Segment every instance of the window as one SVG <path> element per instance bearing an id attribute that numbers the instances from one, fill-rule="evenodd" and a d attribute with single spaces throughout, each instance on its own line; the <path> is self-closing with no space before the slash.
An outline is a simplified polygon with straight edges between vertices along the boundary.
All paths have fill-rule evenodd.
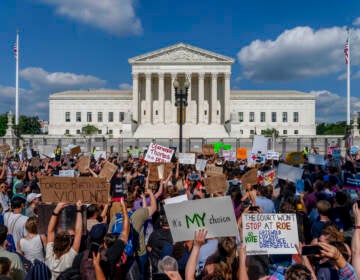
<path id="1" fill-rule="evenodd" d="M 92 113 L 91 112 L 87 112 L 87 122 L 92 122 Z"/>
<path id="2" fill-rule="evenodd" d="M 238 114 L 239 122 L 243 122 L 244 120 L 243 112 L 239 112 Z"/>
<path id="3" fill-rule="evenodd" d="M 219 115 L 219 110 L 217 110 L 217 115 Z"/>
<path id="4" fill-rule="evenodd" d="M 293 122 L 299 122 L 299 112 L 294 112 L 293 115 Z"/>
<path id="5" fill-rule="evenodd" d="M 158 115 L 158 110 L 155 110 L 155 115 Z"/>
<path id="6" fill-rule="evenodd" d="M 98 117 L 97 115 L 98 122 L 103 122 L 103 113 L 102 112 L 98 112 Z"/>
<path id="7" fill-rule="evenodd" d="M 123 130 L 119 130 L 119 133 L 122 134 L 123 132 Z"/>
<path id="8" fill-rule="evenodd" d="M 69 135 L 70 134 L 69 129 L 66 129 L 65 131 L 65 135 Z"/>
<path id="9" fill-rule="evenodd" d="M 283 130 L 283 134 L 286 135 L 287 135 L 287 130 Z"/>
<path id="10" fill-rule="evenodd" d="M 294 134 L 297 135 L 299 134 L 299 131 L 298 130 L 294 130 Z"/>
<path id="11" fill-rule="evenodd" d="M 109 112 L 108 115 L 108 120 L 109 122 L 113 122 L 114 118 L 113 120 L 114 115 L 113 117 L 113 112 Z"/>
<path id="12" fill-rule="evenodd" d="M 265 130 L 261 130 L 261 134 L 262 136 L 265 132 Z"/>
<path id="13" fill-rule="evenodd" d="M 76 112 L 76 122 L 81 122 L 81 112 Z"/>
<path id="14" fill-rule="evenodd" d="M 242 135 L 243 134 L 243 130 L 240 130 L 240 134 Z"/>
<path id="15" fill-rule="evenodd" d="M 272 112 L 271 114 L 272 120 L 272 122 L 276 122 L 276 112 Z"/>
<path id="16" fill-rule="evenodd" d="M 109 134 L 113 134 L 113 130 L 111 129 L 109 130 L 108 131 Z"/>
<path id="17" fill-rule="evenodd" d="M 282 115 L 282 122 L 287 122 L 287 112 L 283 112 Z"/>
<path id="18" fill-rule="evenodd" d="M 125 117 L 124 112 L 120 112 L 119 115 L 119 121 L 122 122 L 124 121 L 124 115 Z"/>
<path id="19" fill-rule="evenodd" d="M 102 130 L 98 130 L 98 134 L 102 134 Z"/>
<path id="20" fill-rule="evenodd" d="M 65 120 L 66 122 L 70 122 L 70 112 L 66 112 L 65 115 Z"/>
<path id="21" fill-rule="evenodd" d="M 77 129 L 76 132 L 76 134 L 81 134 L 81 133 L 80 129 Z"/>
<path id="22" fill-rule="evenodd" d="M 205 110 L 204 113 L 205 117 L 207 114 L 207 110 Z"/>
<path id="23" fill-rule="evenodd" d="M 260 122 L 265 122 L 266 120 L 266 116 L 265 112 L 261 112 L 260 115 Z"/>
<path id="24" fill-rule="evenodd" d="M 146 111 L 145 109 L 143 114 L 146 115 Z"/>
<path id="25" fill-rule="evenodd" d="M 255 134 L 254 130 L 250 130 L 250 135 L 254 135 Z"/>
<path id="26" fill-rule="evenodd" d="M 250 112 L 249 115 L 249 122 L 254 122 L 255 120 L 255 113 L 254 112 Z"/>

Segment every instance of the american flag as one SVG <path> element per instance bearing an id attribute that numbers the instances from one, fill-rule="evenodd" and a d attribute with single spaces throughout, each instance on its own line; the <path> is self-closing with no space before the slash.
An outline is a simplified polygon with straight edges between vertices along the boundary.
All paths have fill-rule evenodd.
<path id="1" fill-rule="evenodd" d="M 347 40 L 344 47 L 345 61 L 346 64 L 348 64 L 348 57 L 349 59 L 348 53 L 349 49 L 348 40 Z"/>
<path id="2" fill-rule="evenodd" d="M 14 50 L 13 48 L 14 54 L 14 56 L 17 61 L 18 55 L 17 49 L 17 45 L 15 42 L 14 46 Z"/>

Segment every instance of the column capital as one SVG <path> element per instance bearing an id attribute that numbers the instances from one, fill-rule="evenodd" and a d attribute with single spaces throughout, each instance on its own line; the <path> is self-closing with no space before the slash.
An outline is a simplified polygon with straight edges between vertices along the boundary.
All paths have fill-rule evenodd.
<path id="1" fill-rule="evenodd" d="M 163 72 L 158 72 L 158 75 L 159 79 L 164 79 L 165 73 Z"/>
<path id="2" fill-rule="evenodd" d="M 136 73 L 134 73 L 133 71 L 132 76 L 133 79 L 138 79 L 139 73 L 134 72 Z"/>
<path id="3" fill-rule="evenodd" d="M 225 73 L 224 74 L 224 75 L 226 79 L 230 79 L 231 75 L 231 73 L 227 72 Z"/>
<path id="4" fill-rule="evenodd" d="M 215 72 L 213 73 L 211 73 L 212 80 L 213 79 L 217 79 L 219 73 Z"/>
<path id="5" fill-rule="evenodd" d="M 199 75 L 199 79 L 204 79 L 205 75 L 205 72 L 199 72 L 198 75 Z"/>
<path id="6" fill-rule="evenodd" d="M 151 79 L 151 77 L 152 73 L 145 73 L 146 80 L 147 79 Z"/>

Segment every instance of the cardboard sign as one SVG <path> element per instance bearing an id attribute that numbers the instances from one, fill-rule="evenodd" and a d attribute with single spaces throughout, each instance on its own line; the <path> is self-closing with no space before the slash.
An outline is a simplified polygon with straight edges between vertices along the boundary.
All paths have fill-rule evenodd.
<path id="1" fill-rule="evenodd" d="M 205 178 L 204 181 L 206 187 L 206 191 L 209 195 L 210 194 L 221 192 L 222 193 L 226 191 L 227 189 L 226 175 L 219 175 L 217 176 L 212 176 L 209 178 Z"/>
<path id="2" fill-rule="evenodd" d="M 31 159 L 31 166 L 35 168 L 39 168 L 41 164 L 40 159 L 37 157 L 35 157 Z"/>
<path id="3" fill-rule="evenodd" d="M 225 160 L 230 161 L 236 161 L 236 154 L 235 150 L 231 149 L 232 150 L 222 150 L 222 158 L 223 156 Z"/>
<path id="4" fill-rule="evenodd" d="M 223 168 L 221 167 L 219 167 L 213 164 L 208 164 L 206 167 L 206 174 L 210 176 L 218 175 L 222 175 L 223 173 Z"/>
<path id="5" fill-rule="evenodd" d="M 90 156 L 83 156 L 79 158 L 77 165 L 78 165 L 78 169 L 79 173 L 83 173 L 84 174 L 88 173 L 87 169 L 89 168 L 90 164 Z"/>
<path id="6" fill-rule="evenodd" d="M 145 161 L 150 162 L 170 162 L 174 153 L 174 150 L 171 149 L 157 144 L 151 143 L 145 157 Z"/>
<path id="7" fill-rule="evenodd" d="M 288 164 L 295 165 L 304 164 L 304 157 L 303 152 L 293 152 L 291 153 L 287 153 L 286 156 L 286 160 L 285 160 Z"/>
<path id="8" fill-rule="evenodd" d="M 294 167 L 286 164 L 280 163 L 278 167 L 278 178 L 291 181 L 292 182 L 296 183 L 296 181 L 302 178 L 303 172 L 304 170 L 301 168 Z"/>
<path id="9" fill-rule="evenodd" d="M 299 244 L 298 232 L 296 214 L 243 214 L 243 241 L 246 246 L 246 251 L 247 255 L 257 255 L 280 254 L 298 254 L 295 245 Z"/>
<path id="10" fill-rule="evenodd" d="M 195 164 L 195 154 L 193 153 L 179 153 L 178 155 L 179 159 L 179 163 L 184 164 Z"/>
<path id="11" fill-rule="evenodd" d="M 158 174 L 158 178 L 161 180 L 165 179 L 164 178 L 165 167 L 164 164 L 160 164 L 162 165 L 158 165 L 157 168 Z"/>
<path id="12" fill-rule="evenodd" d="M 2 144 L 4 145 L 0 145 L 0 152 L 5 153 L 7 153 L 11 149 L 9 144 Z"/>
<path id="13" fill-rule="evenodd" d="M 118 168 L 118 166 L 114 164 L 107 161 L 106 161 L 100 172 L 98 176 L 100 178 L 104 178 L 109 182 L 117 170 Z"/>
<path id="14" fill-rule="evenodd" d="M 188 199 L 186 194 L 182 195 L 181 195 L 170 198 L 165 199 L 164 202 L 165 204 L 169 204 L 180 203 L 184 201 L 187 201 Z"/>
<path id="15" fill-rule="evenodd" d="M 322 155 L 314 154 L 308 154 L 308 162 L 309 164 L 320 165 L 325 165 L 325 163 L 324 159 Z"/>
<path id="16" fill-rule="evenodd" d="M 258 135 L 254 135 L 253 145 L 252 147 L 252 151 L 250 151 L 254 154 L 258 154 L 259 152 L 262 154 L 266 155 L 267 151 L 268 143 L 268 138 L 264 137 L 266 136 Z"/>
<path id="17" fill-rule="evenodd" d="M 205 155 L 214 155 L 214 144 L 204 144 L 203 146 L 202 153 Z"/>
<path id="18" fill-rule="evenodd" d="M 68 170 L 59 170 L 59 175 L 57 176 L 62 177 L 75 177 L 75 175 L 74 170 L 70 169 Z"/>
<path id="19" fill-rule="evenodd" d="M 68 178 L 70 177 L 39 177 L 40 184 L 40 188 L 43 202 L 65 202 L 76 203 L 79 199 L 85 204 L 90 204 L 107 203 L 110 185 L 104 178 L 84 177 Z"/>
<path id="20" fill-rule="evenodd" d="M 148 163 L 148 167 L 150 171 L 149 180 L 151 182 L 156 182 L 161 180 L 159 177 L 159 171 L 158 167 L 159 165 L 163 165 L 164 167 L 164 176 L 167 177 L 173 169 L 173 163 Z"/>
<path id="21" fill-rule="evenodd" d="M 247 159 L 248 155 L 247 156 L 248 152 L 248 149 L 246 148 L 238 148 L 237 151 L 237 159 L 243 159 L 243 160 Z"/>
<path id="22" fill-rule="evenodd" d="M 268 151 L 266 157 L 267 160 L 277 160 L 278 162 L 280 155 L 278 152 L 273 151 Z"/>
<path id="23" fill-rule="evenodd" d="M 200 171 L 204 171 L 207 163 L 207 160 L 199 159 L 196 160 L 196 166 L 195 164 L 196 170 Z"/>
<path id="24" fill-rule="evenodd" d="M 191 200 L 173 204 L 165 204 L 164 206 L 173 239 L 173 242 L 185 241 L 194 239 L 194 234 L 197 229 L 204 228 L 208 230 L 207 238 L 229 236 L 238 236 L 238 229 L 236 220 L 230 196 L 224 196 L 226 197 L 211 198 L 196 200 Z"/>
<path id="25" fill-rule="evenodd" d="M 343 187 L 346 189 L 359 190 L 360 188 L 360 179 L 353 178 L 349 177 L 347 177 L 345 183 Z"/>
<path id="26" fill-rule="evenodd" d="M 70 150 L 70 155 L 73 156 L 74 156 L 81 153 L 81 149 L 80 146 L 74 146 L 76 147 L 72 147 Z"/>
<path id="27" fill-rule="evenodd" d="M 106 151 L 95 151 L 94 153 L 94 157 L 97 162 L 100 158 L 105 159 L 106 159 Z"/>
<path id="28" fill-rule="evenodd" d="M 243 175 L 242 176 L 240 180 L 241 180 L 243 189 L 245 189 L 247 184 L 254 185 L 258 183 L 258 170 L 256 169 L 251 169 Z"/>

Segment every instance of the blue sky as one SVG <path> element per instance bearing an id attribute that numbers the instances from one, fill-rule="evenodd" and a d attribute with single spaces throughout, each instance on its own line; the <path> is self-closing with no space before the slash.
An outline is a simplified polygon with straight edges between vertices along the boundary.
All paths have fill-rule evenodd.
<path id="1" fill-rule="evenodd" d="M 346 81 L 344 77 L 346 70 L 343 49 L 346 38 L 345 25 L 352 28 L 352 100 L 352 111 L 360 111 L 360 46 L 360 1 L 355 0 L 339 1 L 312 0 L 294 1 L 285 0 L 273 1 L 228 1 L 202 0 L 192 1 L 146 0 L 0 0 L 0 114 L 14 108 L 15 62 L 13 51 L 17 27 L 20 31 L 20 63 L 21 81 L 20 112 L 27 115 L 38 115 L 40 119 L 48 119 L 48 95 L 55 92 L 72 89 L 93 89 L 98 88 L 127 89 L 131 88 L 131 71 L 128 58 L 177 43 L 183 42 L 235 58 L 231 83 L 232 89 L 254 90 L 259 89 L 301 90 L 317 96 L 317 121 L 329 121 L 346 120 Z"/>

